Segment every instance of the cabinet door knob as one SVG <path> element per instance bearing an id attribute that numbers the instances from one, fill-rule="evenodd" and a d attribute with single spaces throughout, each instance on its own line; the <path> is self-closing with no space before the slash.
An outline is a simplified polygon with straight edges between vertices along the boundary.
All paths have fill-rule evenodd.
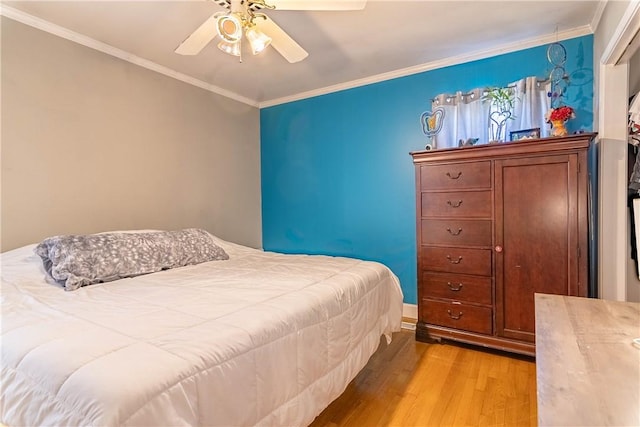
<path id="1" fill-rule="evenodd" d="M 457 287 L 454 287 L 451 282 L 448 282 L 447 285 L 451 291 L 460 291 L 462 289 L 463 285 L 462 283 L 458 283 Z"/>
<path id="2" fill-rule="evenodd" d="M 503 247 L 499 245 L 495 247 L 495 251 L 498 253 L 504 252 L 503 251 Z"/>
<path id="3" fill-rule="evenodd" d="M 451 312 L 451 310 L 447 310 L 449 317 L 455 320 L 457 320 L 461 318 L 463 314 L 464 313 L 460 312 L 456 315 Z"/>

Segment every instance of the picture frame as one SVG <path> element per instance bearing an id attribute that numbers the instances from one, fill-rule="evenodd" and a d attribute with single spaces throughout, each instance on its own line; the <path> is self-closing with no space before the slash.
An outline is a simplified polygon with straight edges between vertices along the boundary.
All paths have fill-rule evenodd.
<path id="1" fill-rule="evenodd" d="M 517 141 L 525 139 L 536 139 L 540 138 L 540 127 L 535 128 L 513 131 L 510 132 L 510 141 Z"/>

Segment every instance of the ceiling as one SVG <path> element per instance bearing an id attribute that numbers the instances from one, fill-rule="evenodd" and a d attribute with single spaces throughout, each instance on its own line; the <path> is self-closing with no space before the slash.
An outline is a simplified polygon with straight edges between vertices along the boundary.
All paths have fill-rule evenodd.
<path id="1" fill-rule="evenodd" d="M 196 56 L 180 56 L 173 50 L 194 30 L 212 14 L 223 9 L 209 0 L 175 1 L 2 1 L 2 14 L 102 50 L 246 103 L 262 107 L 309 96 L 498 54 L 593 32 L 602 9 L 601 1 L 455 1 L 427 1 L 369 0 L 365 8 L 358 11 L 266 11 L 268 15 L 310 54 L 304 61 L 290 64 L 270 46 L 258 56 L 243 55 L 243 62 L 218 50 L 214 40 Z"/>

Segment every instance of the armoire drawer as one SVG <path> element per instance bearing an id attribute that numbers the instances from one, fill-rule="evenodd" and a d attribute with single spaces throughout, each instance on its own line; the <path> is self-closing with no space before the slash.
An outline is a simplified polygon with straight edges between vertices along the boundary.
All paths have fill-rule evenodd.
<path id="1" fill-rule="evenodd" d="M 492 214 L 492 196 L 490 191 L 461 191 L 457 192 L 425 192 L 421 193 L 421 217 L 459 217 L 482 218 L 491 218 Z"/>
<path id="2" fill-rule="evenodd" d="M 484 334 L 492 334 L 492 308 L 476 306 L 457 302 L 447 302 L 428 299 L 422 299 L 422 303 L 420 306 L 420 314 L 421 320 L 427 323 Z"/>
<path id="3" fill-rule="evenodd" d="M 492 305 L 492 290 L 491 277 L 473 276 L 445 273 L 436 273 L 424 271 L 420 274 L 422 279 L 420 282 L 422 296 L 433 298 L 440 298 L 487 305 Z"/>
<path id="4" fill-rule="evenodd" d="M 445 219 L 423 219 L 421 226 L 421 243 L 424 245 L 451 245 L 474 246 L 492 246 L 492 220 L 467 220 Z"/>
<path id="5" fill-rule="evenodd" d="M 428 165 L 422 165 L 420 168 L 420 175 L 421 189 L 437 190 L 440 189 L 449 189 L 453 190 L 457 189 L 478 188 L 491 188 L 491 165 L 490 161 L 479 161 L 477 162 L 453 163 L 448 164 Z"/>
<path id="6" fill-rule="evenodd" d="M 492 249 L 467 249 L 451 247 L 435 247 L 423 246 L 421 249 L 421 266 L 423 270 L 428 270 L 442 272 L 458 273 L 485 276 L 491 276 L 491 266 Z"/>

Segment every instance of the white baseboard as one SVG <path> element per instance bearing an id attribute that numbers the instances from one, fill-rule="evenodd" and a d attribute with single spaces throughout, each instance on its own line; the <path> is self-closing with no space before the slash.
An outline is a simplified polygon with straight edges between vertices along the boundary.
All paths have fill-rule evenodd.
<path id="1" fill-rule="evenodd" d="M 409 320 L 407 319 L 411 319 L 411 321 L 402 321 L 402 329 L 414 331 L 416 328 L 415 321 L 417 318 L 417 304 L 408 304 L 404 303 L 403 306 L 403 318 Z"/>
<path id="2" fill-rule="evenodd" d="M 403 316 L 404 318 L 417 319 L 417 305 L 415 304 L 410 304 L 404 303 L 403 306 Z"/>
<path id="3" fill-rule="evenodd" d="M 401 324 L 401 329 L 405 330 L 414 331 L 416 330 L 416 326 L 415 323 L 411 323 L 403 321 Z"/>

